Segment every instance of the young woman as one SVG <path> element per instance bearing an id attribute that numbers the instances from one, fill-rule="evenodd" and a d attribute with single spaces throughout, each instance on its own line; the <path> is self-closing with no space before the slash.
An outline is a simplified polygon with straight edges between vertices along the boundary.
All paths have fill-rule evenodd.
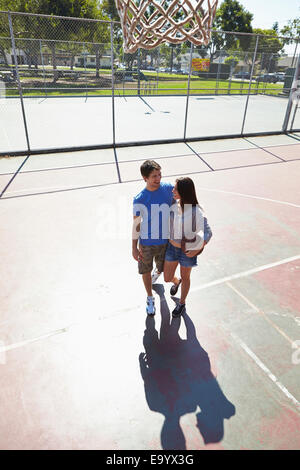
<path id="1" fill-rule="evenodd" d="M 205 245 L 210 240 L 212 233 L 202 209 L 198 202 L 193 181 L 188 177 L 177 178 L 173 191 L 173 195 L 176 202 L 171 208 L 170 227 L 170 237 L 165 257 L 164 270 L 164 280 L 167 282 L 174 282 L 169 293 L 175 296 L 181 283 L 181 292 L 180 301 L 172 313 L 172 317 L 177 317 L 184 313 L 186 298 L 190 288 L 190 276 L 192 267 L 197 266 L 197 257 L 203 250 Z M 175 270 L 180 263 L 180 278 L 175 278 Z"/>

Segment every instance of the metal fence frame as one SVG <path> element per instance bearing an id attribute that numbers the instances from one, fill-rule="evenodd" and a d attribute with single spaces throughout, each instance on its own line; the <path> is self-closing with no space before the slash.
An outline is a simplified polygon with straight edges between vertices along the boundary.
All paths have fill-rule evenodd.
<path id="1" fill-rule="evenodd" d="M 20 100 L 27 147 L 26 151 L 0 153 L 0 155 L 23 155 L 47 153 L 61 152 L 87 149 L 114 148 L 128 146 L 149 145 L 161 143 L 182 142 L 189 142 L 201 140 L 207 140 L 264 135 L 287 133 L 292 112 L 293 103 L 299 85 L 300 75 L 300 53 L 299 53 L 294 75 L 293 82 L 290 91 L 284 120 L 281 131 L 271 132 L 244 133 L 244 128 L 246 119 L 255 63 L 257 56 L 257 51 L 259 40 L 262 34 L 246 33 L 238 33 L 229 31 L 211 30 L 215 33 L 244 36 L 252 36 L 256 37 L 256 43 L 253 57 L 249 84 L 243 116 L 241 131 L 239 134 L 234 134 L 187 138 L 186 134 L 188 115 L 189 99 L 191 95 L 191 86 L 193 45 L 190 46 L 190 57 L 184 121 L 184 129 L 182 138 L 133 142 L 116 143 L 115 133 L 115 91 L 114 68 L 114 26 L 121 23 L 113 21 L 91 19 L 27 13 L 4 11 L 0 11 L 0 14 L 6 14 L 8 21 L 10 37 L 4 39 L 10 39 L 14 58 L 14 64 L 17 86 L 19 93 Z M 111 85 L 112 111 L 112 130 L 113 140 L 112 144 L 87 145 L 80 147 L 70 147 L 32 150 L 30 147 L 30 137 L 28 130 L 22 85 L 20 78 L 16 44 L 15 40 L 16 36 L 13 28 L 12 15 L 18 15 L 52 19 L 54 18 L 74 21 L 104 23 L 109 25 L 110 33 L 111 65 L 112 87 Z M 275 36 L 280 39 L 289 39 L 295 41 L 295 47 L 293 61 L 295 61 L 300 38 L 288 38 L 285 36 Z M 41 39 L 33 38 L 22 38 L 22 40 L 38 40 L 42 59 L 43 62 Z M 299 98 L 299 93 L 298 98 L 291 121 L 292 125 L 298 108 Z M 140 76 L 140 48 L 138 51 L 138 77 Z M 216 92 L 223 89 L 219 87 L 219 67 L 218 70 L 218 78 L 216 84 Z M 140 91 L 140 79 L 138 78 L 138 95 Z M 44 63 L 43 65 L 43 73 L 45 74 Z M 300 131 L 300 129 L 294 129 L 294 131 Z M 44 92 L 47 94 L 46 87 Z"/>

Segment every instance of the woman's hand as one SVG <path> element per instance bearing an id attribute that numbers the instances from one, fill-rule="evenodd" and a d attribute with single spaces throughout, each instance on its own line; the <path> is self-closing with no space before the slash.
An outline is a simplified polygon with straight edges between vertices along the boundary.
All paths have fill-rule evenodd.
<path id="1" fill-rule="evenodd" d="M 199 253 L 199 250 L 189 250 L 185 251 L 186 256 L 190 258 L 194 257 L 195 256 Z"/>
<path id="2" fill-rule="evenodd" d="M 199 254 L 203 251 L 204 247 L 206 244 L 205 240 L 201 248 L 196 250 L 186 250 L 185 253 L 187 257 L 191 258 Z"/>

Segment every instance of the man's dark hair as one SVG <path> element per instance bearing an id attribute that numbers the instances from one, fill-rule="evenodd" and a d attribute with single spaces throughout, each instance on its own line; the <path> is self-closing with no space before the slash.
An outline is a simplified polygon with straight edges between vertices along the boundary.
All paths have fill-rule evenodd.
<path id="1" fill-rule="evenodd" d="M 142 176 L 148 178 L 150 174 L 153 170 L 160 170 L 161 168 L 159 164 L 153 160 L 147 160 L 141 165 L 140 170 Z"/>

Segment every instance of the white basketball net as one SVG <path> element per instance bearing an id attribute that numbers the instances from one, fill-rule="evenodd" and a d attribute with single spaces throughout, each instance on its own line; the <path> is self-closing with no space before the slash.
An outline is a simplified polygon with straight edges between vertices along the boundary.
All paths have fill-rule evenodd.
<path id="1" fill-rule="evenodd" d="M 187 41 L 189 41 L 196 45 L 207 45 L 210 39 L 210 31 L 216 11 L 218 0 L 115 0 L 121 21 L 124 43 L 124 53 L 133 53 L 140 47 L 146 49 L 152 49 L 164 42 L 176 44 Z"/>

